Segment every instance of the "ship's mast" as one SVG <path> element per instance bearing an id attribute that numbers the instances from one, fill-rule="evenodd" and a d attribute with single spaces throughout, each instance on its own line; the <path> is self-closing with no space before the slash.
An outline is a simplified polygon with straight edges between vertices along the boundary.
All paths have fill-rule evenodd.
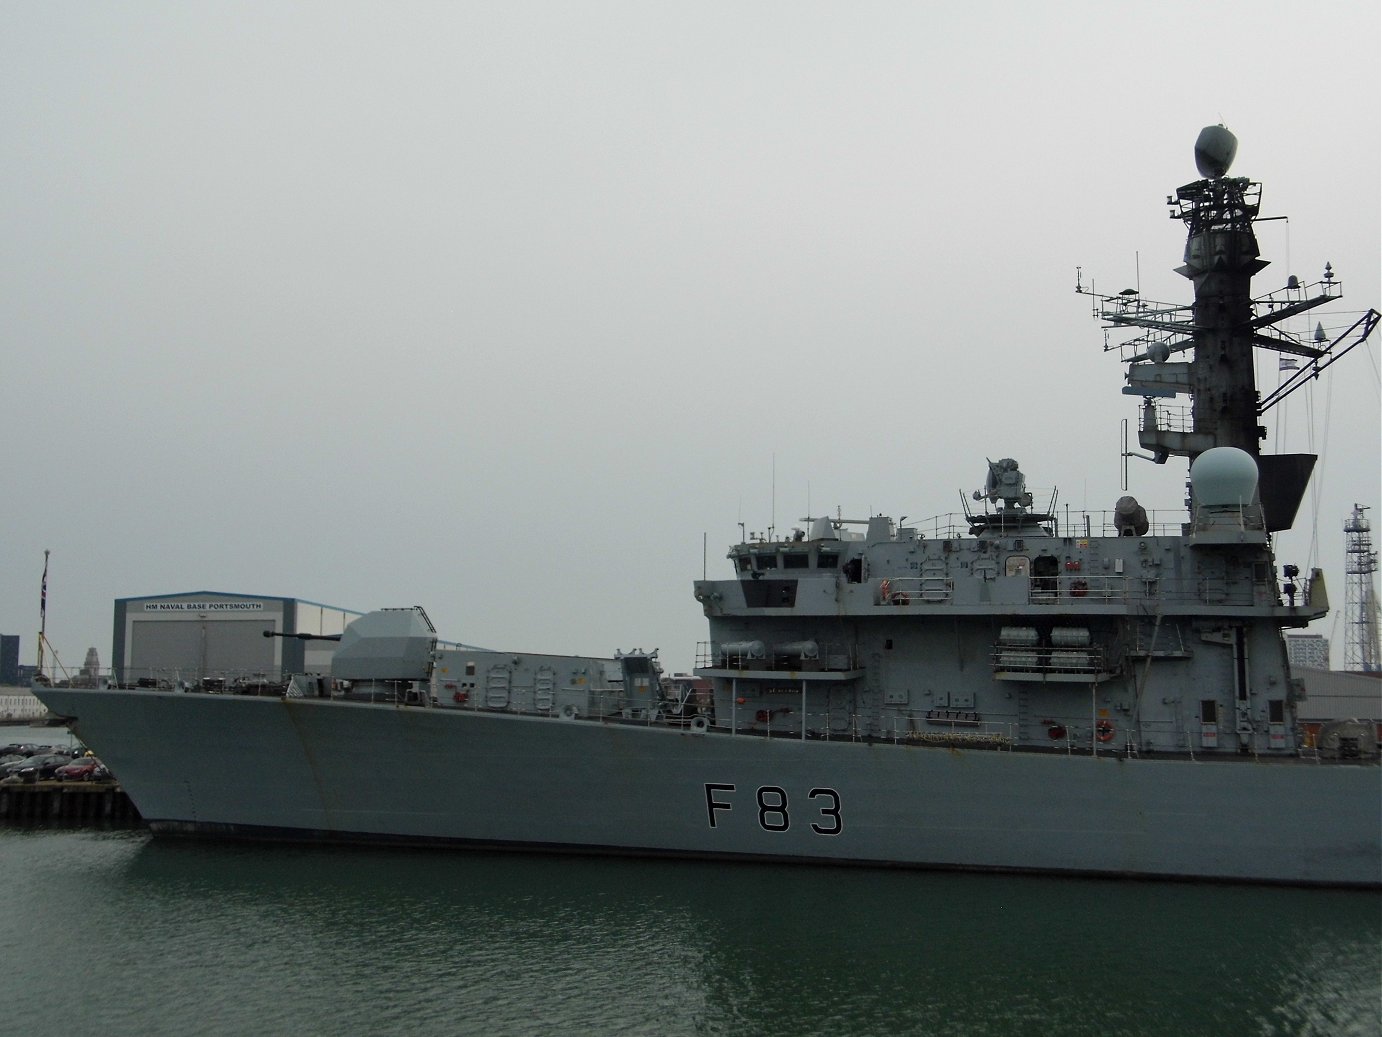
<path id="1" fill-rule="evenodd" d="M 1158 453 L 1170 453 L 1194 458 L 1212 446 L 1234 446 L 1257 457 L 1265 431 L 1257 423 L 1257 396 L 1253 363 L 1251 277 L 1268 264 L 1260 258 L 1252 222 L 1259 212 L 1260 185 L 1244 178 L 1199 180 L 1176 191 L 1177 211 L 1188 230 L 1184 264 L 1176 271 L 1193 282 L 1195 298 L 1192 322 L 1193 358 L 1189 363 L 1189 386 L 1193 401 L 1193 431 L 1186 433 L 1156 426 L 1141 430 L 1142 445 Z"/>
<path id="2" fill-rule="evenodd" d="M 1379 654 L 1379 619 L 1374 577 L 1378 569 L 1378 554 L 1372 547 L 1370 524 L 1364 513 L 1368 509 L 1355 503 L 1352 514 L 1343 527 L 1347 535 L 1346 553 L 1346 617 L 1345 670 L 1374 673 L 1382 670 L 1382 658 Z"/>
<path id="3" fill-rule="evenodd" d="M 45 549 L 44 554 L 44 564 L 41 585 L 40 608 L 40 627 L 38 638 L 36 677 L 42 679 L 44 672 L 44 656 L 46 636 L 46 592 L 48 572 L 49 550 Z"/>
<path id="4" fill-rule="evenodd" d="M 1095 295 L 1095 313 L 1109 329 L 1138 328 L 1146 333 L 1105 349 L 1120 349 L 1129 365 L 1126 393 L 1144 397 L 1139 442 L 1157 464 L 1174 455 L 1192 460 L 1213 447 L 1236 447 L 1256 460 L 1260 500 L 1268 531 L 1290 528 L 1315 462 L 1314 454 L 1263 455 L 1259 447 L 1267 432 L 1258 421 L 1266 411 L 1368 337 L 1380 317 L 1373 309 L 1331 341 L 1320 325 L 1309 342 L 1275 326 L 1286 319 L 1341 297 L 1341 287 L 1328 263 L 1320 282 L 1306 286 L 1291 276 L 1284 288 L 1255 300 L 1251 293 L 1252 277 L 1268 265 L 1260 256 L 1253 226 L 1259 219 L 1261 184 L 1226 175 L 1236 152 L 1237 139 L 1221 125 L 1204 128 L 1194 148 L 1201 179 L 1183 186 L 1167 199 L 1171 214 L 1188 228 L 1184 264 L 1176 270 L 1194 283 L 1194 302 L 1190 307 L 1150 302 L 1132 288 L 1115 295 Z M 1292 376 L 1264 400 L 1257 393 L 1253 349 L 1257 347 L 1305 359 Z M 1182 393 L 1192 398 L 1189 414 L 1169 408 L 1164 402 Z"/>

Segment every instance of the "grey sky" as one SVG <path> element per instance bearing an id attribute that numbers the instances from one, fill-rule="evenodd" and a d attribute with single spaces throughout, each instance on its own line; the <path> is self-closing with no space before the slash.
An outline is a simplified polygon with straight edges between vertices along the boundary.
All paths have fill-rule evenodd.
<path id="1" fill-rule="evenodd" d="M 70 666 L 93 644 L 108 662 L 114 597 L 201 589 L 290 595 L 356 609 L 424 604 L 444 637 L 500 648 L 589 653 L 658 646 L 670 668 L 687 669 L 706 628 L 692 593 L 706 534 L 712 575 L 740 529 L 788 531 L 809 509 L 924 517 L 959 510 L 959 492 L 981 484 L 985 457 L 1016 456 L 1035 487 L 1059 487 L 1061 504 L 1106 510 L 1119 495 L 1119 421 L 1137 414 L 1086 300 L 1072 294 L 1077 264 L 1101 291 L 1134 284 L 1153 298 L 1188 303 L 1181 224 L 1166 219 L 1164 196 L 1197 177 L 1190 148 L 1202 125 L 1223 120 L 1241 141 L 1233 173 L 1263 182 L 1263 212 L 1292 219 L 1262 225 L 1260 292 L 1333 265 L 1346 292 L 1327 324 L 1379 304 L 1379 14 L 1376 2 L 1268 3 L 333 3 L 0 3 L 1 453 L 7 509 L 0 549 L 0 631 L 22 634 L 24 661 L 32 661 L 43 549 L 52 549 L 48 634 Z M 1380 501 L 1377 341 L 1280 409 L 1288 449 L 1323 448 L 1315 554 L 1309 513 L 1278 541 L 1283 561 L 1323 565 L 1343 607 L 1343 522 L 1353 504 Z M 1178 509 L 1185 466 L 1135 464 L 1131 489 L 1149 508 Z M 1317 624 L 1341 660 L 1343 625 Z"/>

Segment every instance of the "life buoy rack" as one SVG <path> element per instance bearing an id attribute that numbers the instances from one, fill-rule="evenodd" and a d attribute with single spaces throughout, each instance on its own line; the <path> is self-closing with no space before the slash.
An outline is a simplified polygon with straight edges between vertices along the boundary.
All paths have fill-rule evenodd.
<path id="1" fill-rule="evenodd" d="M 1071 597 L 1080 598 L 1085 596 L 1088 592 L 1088 585 L 1086 581 L 1082 579 L 1075 579 L 1070 586 L 1070 593 Z"/>
<path id="2" fill-rule="evenodd" d="M 1105 743 L 1112 741 L 1116 732 L 1115 726 L 1111 720 L 1105 719 L 1100 719 L 1095 726 L 1095 730 L 1098 741 Z"/>

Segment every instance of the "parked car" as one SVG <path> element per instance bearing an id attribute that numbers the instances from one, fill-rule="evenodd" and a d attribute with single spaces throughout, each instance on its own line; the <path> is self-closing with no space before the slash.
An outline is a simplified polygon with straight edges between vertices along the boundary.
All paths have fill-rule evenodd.
<path id="1" fill-rule="evenodd" d="M 51 747 L 30 743 L 10 743 L 0 749 L 0 756 L 7 755 L 16 755 L 26 757 L 42 752 L 48 751 Z"/>
<path id="2" fill-rule="evenodd" d="M 60 781 L 91 781 L 104 780 L 109 777 L 109 771 L 95 756 L 77 758 L 66 765 L 58 767 L 54 773 L 54 777 Z"/>
<path id="3" fill-rule="evenodd" d="M 9 777 L 17 777 L 23 781 L 46 780 L 52 777 L 57 768 L 72 762 L 70 757 L 63 754 L 45 753 L 28 757 L 0 768 L 0 778 Z"/>

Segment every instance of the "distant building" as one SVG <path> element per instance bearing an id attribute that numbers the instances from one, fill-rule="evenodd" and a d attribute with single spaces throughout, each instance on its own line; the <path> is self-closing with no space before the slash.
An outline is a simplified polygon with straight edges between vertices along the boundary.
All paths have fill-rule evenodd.
<path id="1" fill-rule="evenodd" d="M 19 663 L 19 656 L 20 640 L 19 635 L 0 635 L 0 685 L 11 686 L 20 686 Z"/>
<path id="2" fill-rule="evenodd" d="M 46 707 L 34 696 L 26 691 L 13 694 L 0 694 L 0 722 L 8 724 L 15 723 L 27 723 L 41 720 L 47 713 Z"/>
<path id="3" fill-rule="evenodd" d="M 337 642 L 300 639 L 299 635 L 339 635 L 359 612 L 293 598 L 206 591 L 115 599 L 112 668 L 115 678 L 123 682 L 196 683 L 205 680 L 278 680 L 291 673 L 328 671 Z M 264 636 L 266 632 L 288 636 Z"/>
<path id="4" fill-rule="evenodd" d="M 1307 668 L 1317 670 L 1329 670 L 1329 640 L 1321 635 L 1307 634 L 1287 634 L 1285 638 L 1288 660 L 1292 668 Z"/>
<path id="5" fill-rule="evenodd" d="M 1382 674 L 1302 669 L 1294 674 L 1304 685 L 1304 699 L 1297 706 L 1298 716 L 1307 727 L 1332 720 L 1355 719 L 1375 721 L 1382 730 Z"/>

